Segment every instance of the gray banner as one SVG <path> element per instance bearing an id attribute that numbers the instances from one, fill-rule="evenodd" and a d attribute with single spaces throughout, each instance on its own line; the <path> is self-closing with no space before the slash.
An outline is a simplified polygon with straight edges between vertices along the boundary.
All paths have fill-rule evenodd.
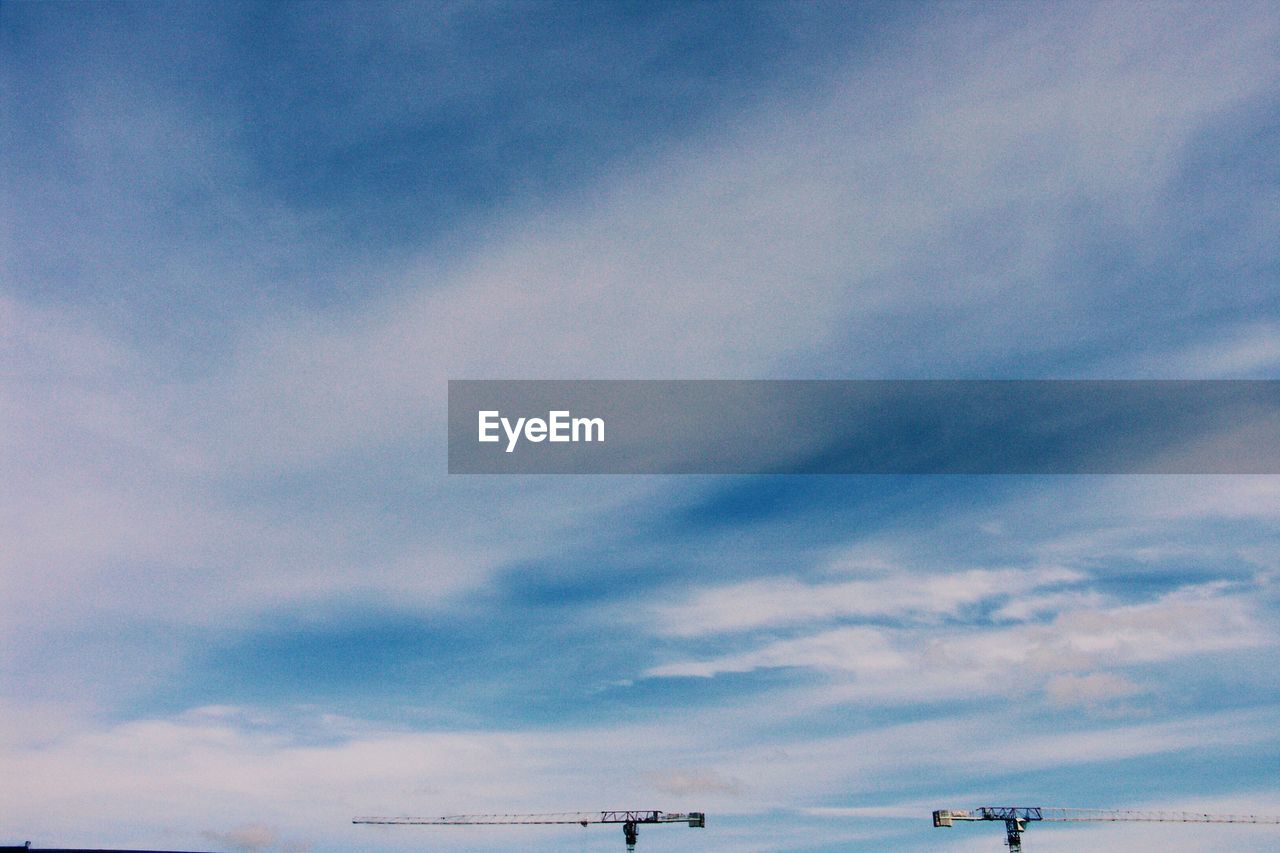
<path id="1" fill-rule="evenodd" d="M 929 381 L 621 380 L 450 380 L 448 391 L 448 469 L 451 474 L 1092 474 L 1113 473 L 1280 474 L 1280 380 L 947 380 Z"/>

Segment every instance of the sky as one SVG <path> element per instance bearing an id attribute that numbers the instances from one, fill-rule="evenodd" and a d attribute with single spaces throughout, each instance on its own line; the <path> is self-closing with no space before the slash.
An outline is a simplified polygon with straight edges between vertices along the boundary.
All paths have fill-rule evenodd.
<path id="1" fill-rule="evenodd" d="M 642 827 L 640 850 L 1001 850 L 998 824 L 931 828 L 931 810 L 1003 804 L 1280 814 L 1280 476 L 450 476 L 445 472 L 447 379 L 1280 379 L 1280 17 L 1268 3 L 5 3 L 0 4 L 4 222 L 0 258 L 0 842 L 232 851 L 617 850 L 617 827 L 504 829 L 352 826 L 351 817 L 645 808 L 707 812 L 707 828 Z M 1030 828 L 1027 850 L 1275 850 L 1278 828 L 1132 825 Z"/>

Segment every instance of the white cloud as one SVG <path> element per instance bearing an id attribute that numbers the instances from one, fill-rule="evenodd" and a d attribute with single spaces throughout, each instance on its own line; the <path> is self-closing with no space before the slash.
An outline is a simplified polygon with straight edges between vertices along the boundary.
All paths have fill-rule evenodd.
<path id="1" fill-rule="evenodd" d="M 849 671 L 864 675 L 904 671 L 911 665 L 907 658 L 893 649 L 882 631 L 870 628 L 853 627 L 837 629 L 796 639 L 773 642 L 752 651 L 722 656 L 708 661 L 688 661 L 652 667 L 645 674 L 656 677 L 685 676 L 709 677 L 720 673 L 747 672 L 761 668 L 794 666 Z"/>
<path id="2" fill-rule="evenodd" d="M 1095 707 L 1113 700 L 1135 695 L 1141 691 L 1140 687 L 1125 677 L 1109 673 L 1100 672 L 1083 675 L 1063 674 L 1052 677 L 1046 682 L 1044 690 L 1047 697 L 1056 704 L 1064 706 L 1077 705 L 1087 707 Z"/>
<path id="3" fill-rule="evenodd" d="M 1028 621 L 1044 616 L 1050 616 L 1059 612 L 1084 608 L 1097 608 L 1106 604 L 1106 597 L 1095 590 L 1074 590 L 1058 592 L 1048 592 L 1037 590 L 1024 590 L 1020 589 L 1020 593 L 996 610 L 993 615 L 997 620 Z"/>
<path id="4" fill-rule="evenodd" d="M 1107 484 L 1107 490 L 1139 517 L 1168 522 L 1182 522 L 1195 519 L 1253 520 L 1272 522 L 1280 520 L 1280 476 L 1202 476 L 1183 478 L 1159 478 L 1154 482 L 1145 478 L 1117 480 Z"/>
<path id="5" fill-rule="evenodd" d="M 677 602 L 661 604 L 652 610 L 658 632 L 672 636 L 687 637 L 809 623 L 849 617 L 907 619 L 926 619 L 955 615 L 970 606 L 1010 595 L 1010 589 L 1028 597 L 1041 594 L 1044 587 L 1078 583 L 1086 579 L 1082 573 L 1053 566 L 1039 569 L 961 570 L 950 572 L 912 573 L 899 570 L 873 578 L 833 582 L 807 583 L 790 576 L 778 576 L 704 589 Z"/>
<path id="6" fill-rule="evenodd" d="M 707 676 L 766 668 L 801 667 L 825 672 L 834 679 L 824 702 L 895 703 L 1004 694 L 1015 688 L 1006 677 L 1016 670 L 1020 690 L 1030 682 L 1048 678 L 1045 693 L 1054 702 L 1089 702 L 1137 692 L 1132 683 L 1120 675 L 1071 675 L 1100 666 L 1117 667 L 1176 661 L 1203 654 L 1272 646 L 1277 636 L 1257 617 L 1250 590 L 1229 590 L 1219 583 L 1181 588 L 1141 604 L 1092 606 L 1080 599 L 1046 622 L 1004 626 L 977 623 L 909 628 L 844 627 L 778 640 L 767 640 L 748 650 L 702 659 L 678 660 L 649 668 L 645 674 L 652 677 Z"/>
<path id="7" fill-rule="evenodd" d="M 1131 364 L 1123 373 L 1128 376 L 1179 379 L 1196 379 L 1275 378 L 1280 371 L 1280 323 L 1257 321 L 1229 329 L 1212 340 L 1190 344 L 1171 352 L 1130 354 Z"/>
<path id="8" fill-rule="evenodd" d="M 684 798 L 709 794 L 740 795 L 747 786 L 737 778 L 727 777 L 711 768 L 674 768 L 654 771 L 647 775 L 646 780 L 656 790 L 677 797 Z"/>
<path id="9" fill-rule="evenodd" d="M 1248 592 L 1225 593 L 1219 584 L 1185 587 L 1141 604 L 1067 610 L 1058 614 L 1051 622 L 990 631 L 954 634 L 932 644 L 930 652 L 956 664 L 976 664 L 984 659 L 1021 663 L 1042 671 L 1070 669 L 1095 663 L 1134 663 L 1159 661 L 1197 653 L 1255 647 L 1275 642 L 1275 634 L 1258 621 Z"/>
<path id="10" fill-rule="evenodd" d="M 270 850 L 278 850 L 284 853 L 305 853 L 310 847 L 305 844 L 281 840 L 277 830 L 265 824 L 258 823 L 239 826 L 226 831 L 207 830 L 201 833 L 202 837 L 216 844 L 251 853 Z"/>

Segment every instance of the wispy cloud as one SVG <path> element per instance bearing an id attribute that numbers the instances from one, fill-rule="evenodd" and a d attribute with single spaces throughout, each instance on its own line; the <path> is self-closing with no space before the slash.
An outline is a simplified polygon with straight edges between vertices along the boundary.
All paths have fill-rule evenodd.
<path id="1" fill-rule="evenodd" d="M 1057 704 L 1079 701 L 1087 705 L 1138 692 L 1124 676 L 1090 671 L 1100 667 L 1126 667 L 1179 660 L 1214 652 L 1274 646 L 1278 639 L 1257 614 L 1249 591 L 1210 584 L 1177 589 L 1143 604 L 1097 606 L 1077 601 L 1057 612 L 1050 621 L 1007 626 L 977 623 L 931 628 L 850 626 L 760 643 L 747 650 L 704 659 L 681 660 L 648 668 L 650 677 L 702 676 L 786 667 L 809 668 L 837 676 L 838 687 L 827 696 L 847 703 L 908 703 L 953 698 L 1004 695 L 1014 687 L 1004 679 L 1009 671 L 1018 671 L 1020 691 L 1040 681 L 1047 697 Z"/>
<path id="2" fill-rule="evenodd" d="M 657 606 L 654 614 L 659 631 L 674 636 L 686 637 L 827 621 L 852 617 L 931 621 L 955 614 L 980 603 L 1008 597 L 1013 589 L 1021 596 L 1043 595 L 1045 588 L 1079 583 L 1086 578 L 1081 572 L 1062 568 L 989 570 L 978 569 L 927 573 L 898 572 L 865 580 L 807 583 L 789 575 L 708 588 L 685 600 Z"/>
<path id="3" fill-rule="evenodd" d="M 1132 696 L 1141 692 L 1141 688 L 1127 678 L 1109 673 L 1093 673 L 1083 676 L 1068 674 L 1054 676 L 1045 684 L 1045 694 L 1051 701 L 1064 706 L 1078 705 L 1091 708 L 1114 700 Z"/>

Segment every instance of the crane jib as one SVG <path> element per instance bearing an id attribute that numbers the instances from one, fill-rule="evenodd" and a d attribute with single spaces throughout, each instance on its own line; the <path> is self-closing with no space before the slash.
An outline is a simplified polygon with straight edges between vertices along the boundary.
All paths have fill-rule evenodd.
<path id="1" fill-rule="evenodd" d="M 933 827 L 952 827 L 955 821 L 1003 821 L 1006 829 L 1006 842 L 1011 853 L 1021 852 L 1021 835 L 1029 822 L 1132 822 L 1246 824 L 1280 824 L 1280 817 L 1234 814 L 1213 814 L 1193 812 L 1084 809 L 1052 807 L 997 807 L 985 806 L 967 810 L 934 810 L 933 815 Z"/>
<path id="2" fill-rule="evenodd" d="M 352 820 L 354 824 L 455 826 L 464 825 L 559 825 L 622 824 L 627 851 L 634 851 L 637 840 L 640 824 L 662 824 L 685 823 L 690 827 L 705 828 L 705 812 L 666 812 L 659 810 L 614 810 L 612 811 L 523 814 L 490 814 L 454 815 L 432 818 L 408 817 L 358 817 Z"/>

